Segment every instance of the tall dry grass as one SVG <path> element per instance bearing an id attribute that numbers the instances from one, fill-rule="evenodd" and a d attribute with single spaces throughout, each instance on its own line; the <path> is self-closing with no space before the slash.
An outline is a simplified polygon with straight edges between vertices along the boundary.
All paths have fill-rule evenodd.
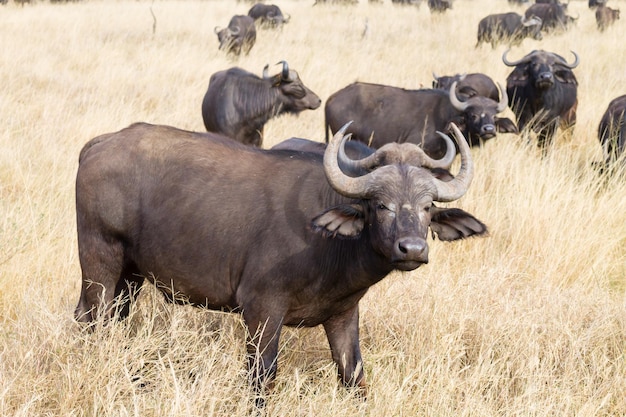
<path id="1" fill-rule="evenodd" d="M 282 31 L 260 31 L 251 55 L 234 60 L 218 52 L 214 26 L 225 26 L 232 14 L 247 12 L 249 4 L 230 1 L 90 1 L 53 5 L 43 2 L 22 6 L 11 3 L 0 8 L 0 275 L 0 415 L 7 416 L 238 416 L 250 413 L 244 363 L 244 330 L 239 316 L 168 305 L 147 285 L 130 319 L 85 335 L 72 321 L 80 284 L 75 225 L 73 185 L 80 148 L 89 138 L 142 121 L 203 131 L 200 104 L 211 73 L 236 65 L 260 74 L 264 65 L 285 59 L 322 99 L 351 82 L 360 80 L 412 88 L 431 85 L 432 73 L 485 72 L 503 84 L 509 71 L 499 59 L 506 47 L 474 49 L 477 22 L 486 14 L 511 9 L 505 0 L 458 0 L 450 13 L 433 17 L 426 7 L 400 8 L 392 5 L 312 6 L 312 1 L 282 0 L 278 3 L 293 19 Z M 431 242 L 431 263 L 411 273 L 393 274 L 371 289 L 361 304 L 361 339 L 370 394 L 365 403 L 339 386 L 322 329 L 286 329 L 282 338 L 277 384 L 268 401 L 268 416 L 617 416 L 626 414 L 626 185 L 623 177 L 600 178 L 590 165 L 602 157 L 595 130 L 609 100 L 625 92 L 624 21 L 602 34 L 596 30 L 593 14 L 583 1 L 571 1 L 570 8 L 581 16 L 576 27 L 566 34 L 548 37 L 542 42 L 527 40 L 509 53 L 515 59 L 538 47 L 570 56 L 569 49 L 580 54 L 578 123 L 571 137 L 559 136 L 553 149 L 545 158 L 523 137 L 503 135 L 474 151 L 477 173 L 469 193 L 453 205 L 472 212 L 489 226 L 490 236 L 453 243 Z M 323 141 L 323 113 L 322 109 L 269 121 L 265 133 L 266 148 L 292 135 Z"/>

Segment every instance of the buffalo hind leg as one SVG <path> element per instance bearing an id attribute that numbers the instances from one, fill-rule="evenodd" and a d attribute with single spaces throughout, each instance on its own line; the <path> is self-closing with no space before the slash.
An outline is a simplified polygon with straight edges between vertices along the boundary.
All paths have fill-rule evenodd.
<path id="1" fill-rule="evenodd" d="M 82 272 L 82 284 L 80 298 L 74 313 L 77 321 L 87 323 L 92 323 L 102 316 L 105 320 L 110 318 L 117 312 L 120 317 L 126 317 L 130 310 L 129 303 L 137 296 L 144 278 L 137 274 L 137 268 L 132 264 L 124 261 L 124 250 L 123 243 L 118 241 L 107 241 L 99 236 L 91 236 L 83 234 L 79 236 L 79 255 Z M 118 306 L 114 303 L 118 301 Z"/>
<path id="2" fill-rule="evenodd" d="M 266 314 L 260 314 L 253 311 L 244 309 L 243 315 L 248 329 L 247 346 L 248 370 L 250 383 L 254 390 L 255 397 L 254 401 L 257 408 L 263 408 L 265 404 L 264 396 L 265 392 L 272 389 L 277 370 L 277 361 L 278 355 L 279 339 L 282 327 L 282 319 L 277 319 Z"/>
<path id="3" fill-rule="evenodd" d="M 132 303 L 135 301 L 140 291 L 144 281 L 144 277 L 139 272 L 138 268 L 132 263 L 126 262 L 121 273 L 115 289 L 114 300 L 116 312 L 117 316 L 121 319 L 128 317 Z"/>
<path id="4" fill-rule="evenodd" d="M 364 373 L 359 341 L 359 316 L 358 303 L 354 307 L 340 314 L 333 316 L 323 324 L 328 339 L 334 362 L 337 364 L 339 377 L 343 384 L 347 387 L 357 387 L 361 396 L 365 398 L 367 394 L 367 390 L 364 377 Z"/>

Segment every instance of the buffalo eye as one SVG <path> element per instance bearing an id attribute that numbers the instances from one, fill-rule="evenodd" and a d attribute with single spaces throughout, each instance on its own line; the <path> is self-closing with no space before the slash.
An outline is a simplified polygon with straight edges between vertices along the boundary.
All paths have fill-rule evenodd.
<path id="1" fill-rule="evenodd" d="M 424 206 L 423 211 L 427 213 L 429 213 L 431 209 L 431 206 L 433 205 L 429 204 L 426 206 Z"/>
<path id="2" fill-rule="evenodd" d="M 377 210 L 386 212 L 386 214 L 390 216 L 395 217 L 396 213 L 395 212 L 395 208 L 393 205 L 389 206 L 385 205 L 383 202 L 378 202 L 376 208 L 377 206 Z"/>

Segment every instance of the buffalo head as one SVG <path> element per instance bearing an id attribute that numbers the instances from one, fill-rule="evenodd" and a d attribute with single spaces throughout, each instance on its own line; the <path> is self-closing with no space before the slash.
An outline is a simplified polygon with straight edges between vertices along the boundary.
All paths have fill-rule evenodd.
<path id="1" fill-rule="evenodd" d="M 367 220 L 371 240 L 375 250 L 391 261 L 396 269 L 408 271 L 428 262 L 428 251 L 427 236 L 432 216 L 437 216 L 437 209 L 432 202 L 451 202 L 463 196 L 471 183 L 473 175 L 473 165 L 469 145 L 456 125 L 452 125 L 460 149 L 461 165 L 459 173 L 449 181 L 440 180 L 431 170 L 450 167 L 455 156 L 455 148 L 450 138 L 438 132 L 446 143 L 447 151 L 441 160 L 432 159 L 417 145 L 410 143 L 388 143 L 371 155 L 359 160 L 352 160 L 346 155 L 345 144 L 350 135 L 343 135 L 349 122 L 330 141 L 324 155 L 324 169 L 330 185 L 341 195 L 366 202 L 370 219 L 357 214 L 362 208 L 352 205 L 353 213 L 348 213 L 345 204 L 340 210 L 331 209 L 314 220 L 314 225 L 332 234 L 336 233 L 345 236 L 358 235 Z M 459 236 L 447 236 L 445 231 L 437 229 L 440 239 L 453 240 Z"/>
<path id="2" fill-rule="evenodd" d="M 572 82 L 573 74 L 571 70 L 577 67 L 579 63 L 579 56 L 572 50 L 575 60 L 570 64 L 561 56 L 557 54 L 540 50 L 533 51 L 521 59 L 516 61 L 508 61 L 507 56 L 508 50 L 503 53 L 502 59 L 504 64 L 510 67 L 517 67 L 514 71 L 519 82 L 527 80 L 531 83 L 538 89 L 543 90 L 551 88 L 556 82 L 567 83 Z"/>
<path id="3" fill-rule="evenodd" d="M 465 126 L 464 130 L 468 133 L 470 144 L 476 145 L 481 140 L 486 140 L 495 137 L 497 132 L 518 133 L 516 126 L 509 118 L 499 118 L 495 115 L 507 109 L 508 103 L 508 98 L 506 92 L 498 85 L 501 94 L 500 101 L 495 101 L 490 98 L 477 95 L 470 97 L 465 101 L 460 101 L 456 94 L 457 81 L 453 82 L 449 92 L 449 98 L 452 105 L 456 110 L 462 113 Z"/>

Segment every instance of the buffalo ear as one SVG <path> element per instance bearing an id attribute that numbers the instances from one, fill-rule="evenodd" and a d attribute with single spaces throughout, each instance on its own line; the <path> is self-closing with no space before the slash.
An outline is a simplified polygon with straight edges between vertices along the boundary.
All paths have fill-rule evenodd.
<path id="1" fill-rule="evenodd" d="M 458 208 L 439 208 L 433 205 L 431 208 L 431 222 L 430 227 L 433 233 L 433 239 L 435 232 L 440 240 L 445 241 L 452 241 L 476 235 L 482 235 L 488 232 L 486 225 L 472 215 Z"/>
<path id="2" fill-rule="evenodd" d="M 517 127 L 513 121 L 508 118 L 496 118 L 495 122 L 496 126 L 498 132 L 503 133 L 512 133 L 517 134 L 520 132 L 519 131 Z"/>
<path id="3" fill-rule="evenodd" d="M 508 93 L 508 89 L 516 87 L 524 87 L 526 84 L 529 77 L 526 65 L 521 66 L 516 66 L 513 71 L 512 71 L 507 78 L 507 93 L 511 98 L 511 94 Z"/>
<path id="4" fill-rule="evenodd" d="M 325 237 L 340 238 L 358 238 L 364 227 L 364 214 L 362 206 L 357 204 L 344 204 L 329 209 L 317 216 L 312 220 L 311 225 L 313 231 L 320 234 Z"/>
<path id="5" fill-rule="evenodd" d="M 577 80 L 571 70 L 567 69 L 568 70 L 556 70 L 554 73 L 555 77 L 558 81 L 562 83 L 578 85 Z"/>

